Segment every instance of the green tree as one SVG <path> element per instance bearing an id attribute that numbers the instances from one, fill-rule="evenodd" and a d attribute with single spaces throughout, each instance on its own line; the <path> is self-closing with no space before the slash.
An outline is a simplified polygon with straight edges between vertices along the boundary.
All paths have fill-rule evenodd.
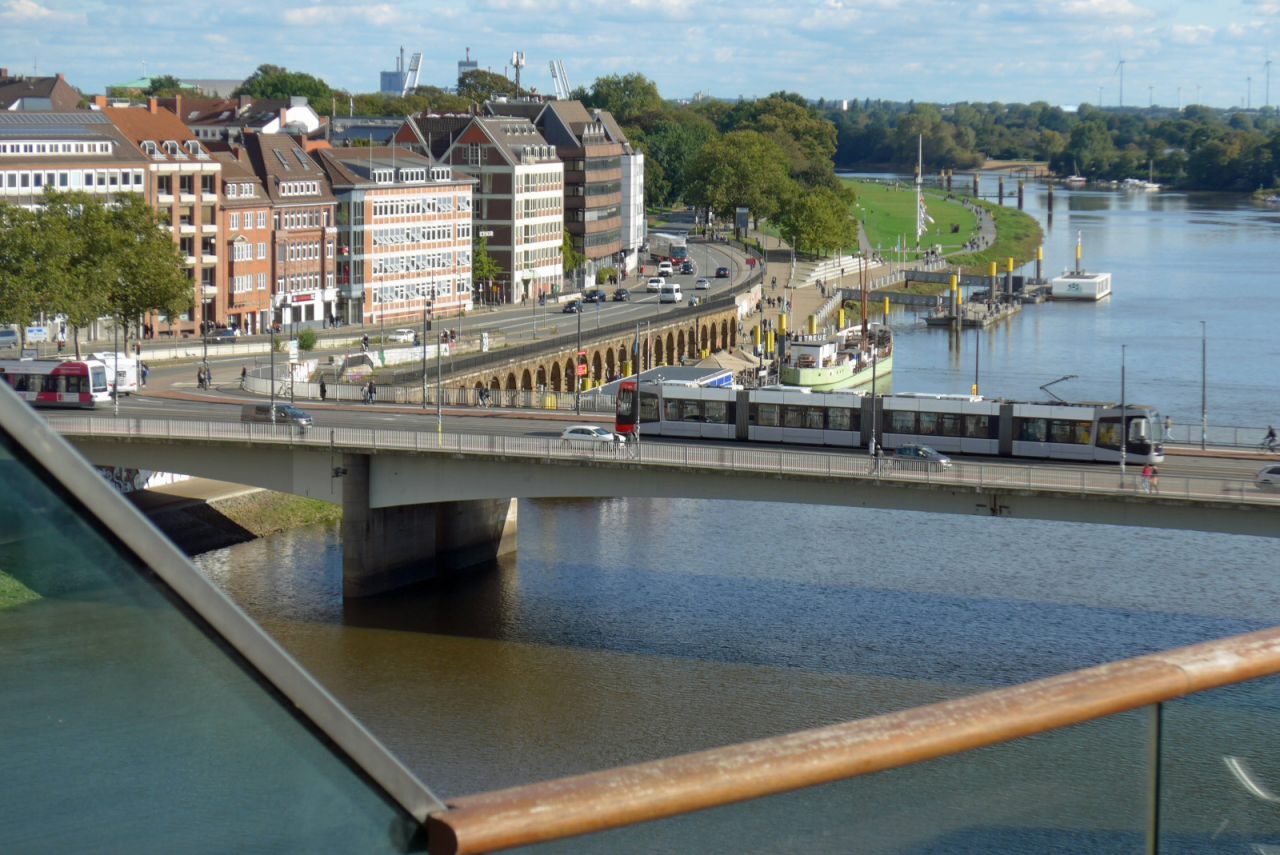
<path id="1" fill-rule="evenodd" d="M 329 105 L 334 92 L 322 79 L 300 72 L 292 72 L 283 67 L 264 63 L 232 93 L 233 97 L 246 95 L 261 99 L 271 99 L 280 100 L 295 96 L 304 96 L 317 107 Z"/>
<path id="2" fill-rule="evenodd" d="M 188 87 L 184 87 L 176 77 L 171 75 L 163 75 L 151 78 L 145 94 L 149 96 L 165 97 L 195 91 Z"/>
<path id="3" fill-rule="evenodd" d="M 459 78 L 457 90 L 458 96 L 477 103 L 483 103 L 500 96 L 514 97 L 516 93 L 515 82 L 502 75 L 481 69 L 475 69 L 465 73 Z M 522 87 L 527 94 L 529 87 Z"/>
<path id="4" fill-rule="evenodd" d="M 566 276 L 582 267 L 586 260 L 586 256 L 576 250 L 570 233 L 567 229 L 563 231 L 562 248 L 563 270 Z"/>
<path id="5" fill-rule="evenodd" d="M 504 272 L 499 264 L 490 254 L 488 250 L 486 237 L 476 237 L 473 241 L 472 268 L 472 279 L 474 283 L 483 283 L 483 292 L 488 300 L 492 298 L 491 287 L 493 281 L 504 278 Z"/>
<path id="6" fill-rule="evenodd" d="M 734 131 L 705 145 L 694 160 L 690 173 L 692 177 L 687 186 L 686 200 L 712 211 L 720 218 L 729 218 L 736 207 L 748 207 L 756 220 L 774 218 L 798 190 L 789 175 L 787 159 L 777 143 L 756 131 Z"/>
<path id="7" fill-rule="evenodd" d="M 112 314 L 127 328 L 128 323 L 155 311 L 172 318 L 193 308 L 193 284 L 185 275 L 181 256 L 170 235 L 160 227 L 155 211 L 136 195 L 129 195 L 118 200 L 109 211 L 112 227 L 117 231 L 113 239 L 118 247 L 118 278 L 109 299 Z"/>
<path id="8" fill-rule="evenodd" d="M 41 286 L 43 278 L 42 230 L 38 212 L 0 202 L 0 324 L 18 324 L 25 343 L 25 327 L 48 306 Z"/>
<path id="9" fill-rule="evenodd" d="M 596 79 L 586 97 L 582 99 L 585 106 L 601 109 L 610 112 L 618 122 L 624 125 L 644 124 L 644 119 L 663 113 L 664 103 L 655 84 L 639 72 L 623 75 L 612 75 Z"/>
<path id="10" fill-rule="evenodd" d="M 851 192 L 821 187 L 795 196 L 779 218 L 778 225 L 783 236 L 798 252 L 822 256 L 851 248 L 857 244 L 857 225 L 850 211 L 853 200 Z"/>
<path id="11" fill-rule="evenodd" d="M 649 130 L 640 133 L 636 141 L 646 153 L 646 200 L 656 204 L 667 204 L 681 198 L 683 189 L 689 180 L 691 164 L 701 149 L 717 135 L 714 126 L 699 116 L 692 113 L 659 122 Z M 649 175 L 652 169 L 663 182 L 650 184 Z"/>

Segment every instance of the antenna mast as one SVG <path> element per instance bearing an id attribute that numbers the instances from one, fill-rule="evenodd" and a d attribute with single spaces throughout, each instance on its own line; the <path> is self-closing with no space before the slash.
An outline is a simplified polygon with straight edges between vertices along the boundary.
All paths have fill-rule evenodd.
<path id="1" fill-rule="evenodd" d="M 521 75 L 521 69 L 526 65 L 524 51 L 517 51 L 512 53 L 511 64 L 515 71 L 516 100 L 520 100 L 521 94 L 521 85 L 520 81 Z"/>

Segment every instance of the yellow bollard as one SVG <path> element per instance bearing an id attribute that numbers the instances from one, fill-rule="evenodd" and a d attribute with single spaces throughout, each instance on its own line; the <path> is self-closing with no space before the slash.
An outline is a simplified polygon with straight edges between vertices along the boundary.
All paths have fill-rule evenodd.
<path id="1" fill-rule="evenodd" d="M 838 310 L 838 324 L 839 328 L 843 330 L 846 326 L 846 312 L 843 307 Z"/>
<path id="2" fill-rule="evenodd" d="M 630 360 L 624 360 L 622 364 L 622 373 L 624 377 L 629 377 L 632 373 L 632 368 Z"/>
<path id="3" fill-rule="evenodd" d="M 752 327 L 752 339 L 753 345 L 757 346 L 757 347 L 761 345 L 761 329 L 758 325 Z"/>
<path id="4" fill-rule="evenodd" d="M 766 352 L 771 356 L 775 351 L 775 344 L 776 342 L 774 330 L 769 330 L 768 333 Z"/>
<path id="5" fill-rule="evenodd" d="M 989 275 L 994 279 L 998 273 L 997 262 L 993 260 L 990 263 L 990 271 Z"/>
<path id="6" fill-rule="evenodd" d="M 883 313 L 885 320 L 888 317 L 890 309 L 890 301 L 888 296 L 885 296 L 883 302 Z"/>
<path id="7" fill-rule="evenodd" d="M 817 319 L 816 315 L 810 315 L 808 318 L 808 335 L 816 335 L 817 331 Z"/>
<path id="8" fill-rule="evenodd" d="M 1013 272 L 1014 268 L 1014 259 L 1008 256 L 1006 264 L 1006 272 Z"/>
<path id="9" fill-rule="evenodd" d="M 788 330 L 788 315 L 782 312 L 779 316 L 779 320 L 778 331 L 785 336 Z"/>
<path id="10" fill-rule="evenodd" d="M 1043 244 L 1037 248 L 1036 260 L 1042 262 L 1043 260 Z"/>

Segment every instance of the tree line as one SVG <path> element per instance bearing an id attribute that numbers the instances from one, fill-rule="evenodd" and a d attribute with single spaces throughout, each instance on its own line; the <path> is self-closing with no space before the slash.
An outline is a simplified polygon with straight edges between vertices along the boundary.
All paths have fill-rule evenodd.
<path id="1" fill-rule="evenodd" d="M 985 160 L 1044 160 L 1057 175 L 1077 174 L 1094 179 L 1148 178 L 1185 189 L 1248 192 L 1280 186 L 1280 115 L 1274 106 L 1257 110 L 1221 110 L 1195 104 L 1180 110 L 1169 108 L 1101 108 L 1086 104 L 1073 111 L 1039 102 L 1028 104 L 964 103 L 945 106 L 865 100 L 848 102 L 848 109 L 820 101 L 817 108 L 834 123 L 837 134 L 836 167 L 850 170 L 877 166 L 902 167 L 915 164 L 917 137 L 922 135 L 926 170 L 979 167 Z"/>
<path id="2" fill-rule="evenodd" d="M 152 311 L 171 317 L 190 311 L 194 304 L 194 284 L 185 274 L 181 257 L 169 233 L 160 227 L 154 211 L 138 194 L 124 195 L 109 203 L 85 193 L 45 191 L 43 206 L 34 210 L 0 202 L 0 323 L 27 324 L 38 318 L 62 317 L 71 329 L 74 352 L 79 357 L 79 331 L 102 317 L 113 317 L 127 330 Z"/>

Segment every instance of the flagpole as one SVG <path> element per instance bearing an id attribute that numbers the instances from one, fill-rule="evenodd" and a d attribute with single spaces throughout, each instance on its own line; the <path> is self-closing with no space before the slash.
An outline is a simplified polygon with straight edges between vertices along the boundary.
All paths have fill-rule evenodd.
<path id="1" fill-rule="evenodd" d="M 920 247 L 920 239 L 923 233 L 923 215 L 924 209 L 922 191 L 922 133 L 918 137 L 918 161 L 915 181 L 917 194 L 916 219 L 917 251 Z"/>

